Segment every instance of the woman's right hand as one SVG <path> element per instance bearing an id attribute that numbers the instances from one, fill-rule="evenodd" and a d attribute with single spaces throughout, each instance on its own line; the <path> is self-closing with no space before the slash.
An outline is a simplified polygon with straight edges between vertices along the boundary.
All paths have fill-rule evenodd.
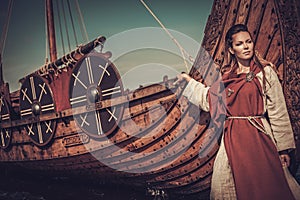
<path id="1" fill-rule="evenodd" d="M 187 74 L 185 73 L 180 73 L 182 74 L 179 74 L 175 77 L 177 77 L 177 80 L 172 84 L 176 85 L 182 82 L 183 81 L 189 82 L 192 78 Z"/>

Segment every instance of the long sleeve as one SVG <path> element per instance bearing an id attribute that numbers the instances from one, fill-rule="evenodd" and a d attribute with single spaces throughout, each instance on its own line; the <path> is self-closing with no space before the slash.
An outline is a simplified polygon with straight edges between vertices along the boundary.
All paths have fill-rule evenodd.
<path id="1" fill-rule="evenodd" d="M 289 117 L 287 110 L 285 99 L 283 94 L 282 87 L 275 72 L 271 67 L 267 66 L 265 69 L 267 82 L 266 85 L 266 106 L 270 122 L 271 127 L 275 141 L 276 142 L 278 151 L 280 151 L 288 149 L 295 148 L 295 144 L 294 137 Z"/>
<path id="2" fill-rule="evenodd" d="M 209 111 L 209 104 L 207 96 L 208 94 L 209 87 L 207 87 L 203 84 L 193 79 L 191 79 L 188 83 L 186 87 L 183 92 L 183 96 L 187 97 L 190 102 L 200 107 L 200 109 L 201 109 L 207 112 Z"/>

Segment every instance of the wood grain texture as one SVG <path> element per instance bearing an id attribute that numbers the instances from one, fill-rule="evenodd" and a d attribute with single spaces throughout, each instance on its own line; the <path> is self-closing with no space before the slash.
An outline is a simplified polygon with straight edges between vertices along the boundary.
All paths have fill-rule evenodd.
<path id="1" fill-rule="evenodd" d="M 6 101 L 10 111 L 11 122 L 1 122 L 1 127 L 11 130 L 11 140 L 7 148 L 0 150 L 1 165 L 9 167 L 14 166 L 22 167 L 29 171 L 36 173 L 59 174 L 95 179 L 102 178 L 108 181 L 134 185 L 145 188 L 162 189 L 173 195 L 193 195 L 199 199 L 208 199 L 213 164 L 218 147 L 218 138 L 213 128 L 209 127 L 210 119 L 209 113 L 200 112 L 199 108 L 189 103 L 181 94 L 183 87 L 176 88 L 171 84 L 175 81 L 166 78 L 160 82 L 149 86 L 144 86 L 132 91 L 125 91 L 123 95 L 113 100 L 109 99 L 97 104 L 93 111 L 107 108 L 112 105 L 124 105 L 124 112 L 118 127 L 107 136 L 95 137 L 85 132 L 77 126 L 72 114 L 71 106 L 67 105 L 47 115 L 41 116 L 37 120 L 55 120 L 56 124 L 55 133 L 51 141 L 43 147 L 33 144 L 23 126 L 34 122 L 30 119 L 22 120 L 20 116 L 20 91 L 9 93 L 8 84 L 0 85 L 1 95 Z M 190 73 L 195 79 L 209 85 L 219 78 L 219 67 L 224 63 L 224 42 L 225 34 L 229 27 L 236 23 L 243 23 L 247 24 L 256 44 L 256 47 L 262 56 L 274 63 L 279 72 L 295 136 L 297 146 L 296 155 L 296 161 L 300 163 L 300 90 L 299 86 L 300 76 L 300 21 L 299 12 L 300 4 L 298 0 L 285 1 L 281 0 L 215 0 L 205 28 L 205 33 L 202 44 Z M 62 91 L 54 91 L 54 101 L 67 100 L 60 95 L 70 96 Z M 75 109 L 78 115 L 89 110 L 84 106 Z M 67 78 L 61 73 L 55 73 L 58 81 Z M 60 81 L 69 81 L 71 76 L 67 76 L 69 79 Z M 48 84 L 53 84 L 50 78 Z M 56 90 L 55 86 L 50 89 Z"/>

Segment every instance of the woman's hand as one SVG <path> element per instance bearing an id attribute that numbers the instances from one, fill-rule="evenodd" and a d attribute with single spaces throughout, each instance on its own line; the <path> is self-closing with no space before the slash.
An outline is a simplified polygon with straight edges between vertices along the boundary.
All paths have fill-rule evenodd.
<path id="1" fill-rule="evenodd" d="M 281 154 L 280 157 L 281 163 L 283 167 L 289 167 L 290 163 L 290 158 L 288 154 Z"/>
<path id="2" fill-rule="evenodd" d="M 183 81 L 189 82 L 192 78 L 187 74 L 186 73 L 182 73 L 177 75 L 177 80 L 173 83 L 174 85 L 178 84 Z"/>

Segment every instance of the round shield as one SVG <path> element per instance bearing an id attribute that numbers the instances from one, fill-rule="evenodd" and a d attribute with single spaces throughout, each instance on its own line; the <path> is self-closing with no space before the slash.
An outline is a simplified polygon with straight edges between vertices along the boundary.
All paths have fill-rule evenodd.
<path id="1" fill-rule="evenodd" d="M 1 124 L 8 123 L 10 122 L 11 118 L 10 119 L 10 114 L 8 104 L 6 100 L 3 96 L 0 96 L 0 102 L 1 108 L 0 106 L 1 111 L 1 115 L 0 118 Z M 0 140 L 1 141 L 0 145 L 2 149 L 6 149 L 10 144 L 11 140 L 11 129 L 7 128 L 3 128 L 1 125 Z"/>
<path id="2" fill-rule="evenodd" d="M 70 101 L 73 111 L 84 110 L 78 114 L 74 114 L 74 118 L 78 127 L 84 132 L 93 137 L 99 138 L 105 135 L 106 136 L 113 132 L 117 127 L 121 119 L 123 113 L 124 107 L 123 105 L 112 105 L 101 108 L 101 102 L 108 101 L 113 102 L 113 99 L 123 95 L 124 91 L 120 76 L 115 66 L 109 60 L 99 53 L 92 53 L 81 59 L 73 69 L 70 85 Z M 85 109 L 88 107 L 93 109 L 90 111 Z"/>
<path id="3" fill-rule="evenodd" d="M 25 78 L 20 90 L 20 111 L 21 119 L 28 120 L 34 119 L 32 120 L 35 122 L 24 125 L 28 135 L 35 144 L 39 146 L 43 146 L 50 142 L 55 132 L 56 122 L 55 120 L 41 120 L 43 115 L 44 116 L 49 113 L 55 112 L 55 103 L 53 100 L 53 96 L 50 88 L 48 84 L 45 79 L 35 74 L 33 74 Z"/>

